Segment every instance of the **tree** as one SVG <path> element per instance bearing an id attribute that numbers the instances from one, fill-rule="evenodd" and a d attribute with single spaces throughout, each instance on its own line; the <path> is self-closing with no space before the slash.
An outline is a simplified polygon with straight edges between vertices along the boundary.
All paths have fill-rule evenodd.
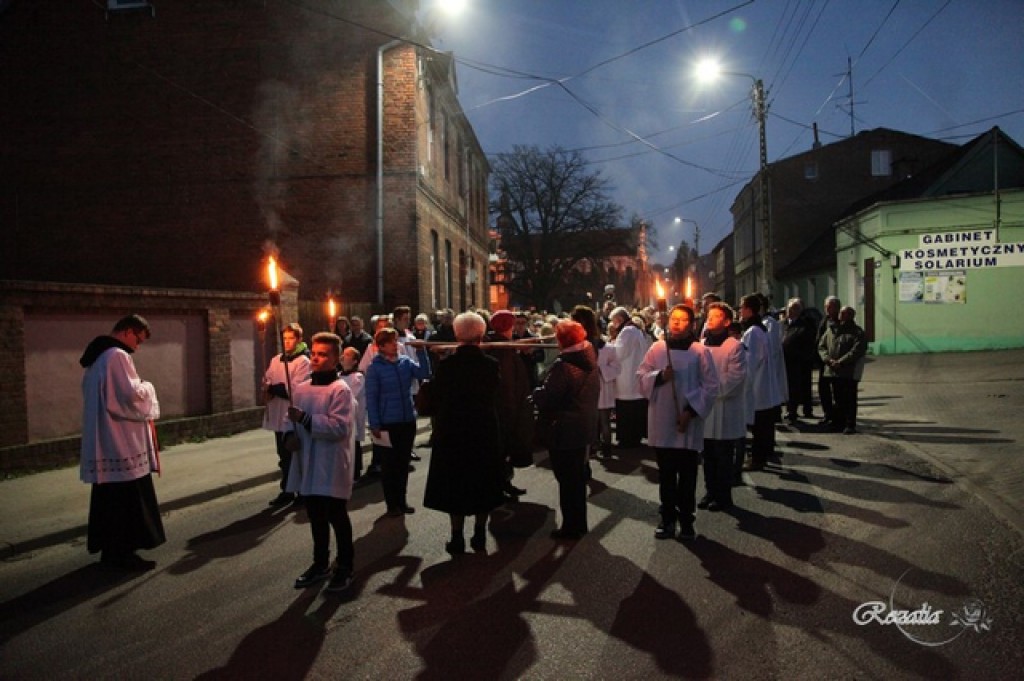
<path id="1" fill-rule="evenodd" d="M 499 154 L 492 165 L 492 186 L 499 199 L 493 209 L 500 213 L 497 225 L 509 264 L 506 283 L 513 297 L 545 309 L 551 309 L 555 298 L 568 290 L 567 286 L 584 260 L 599 268 L 609 249 L 608 232 L 617 226 L 623 210 L 607 197 L 612 187 L 599 171 L 590 171 L 580 153 L 555 146 L 543 151 L 533 146 L 515 146 L 512 152 Z"/>

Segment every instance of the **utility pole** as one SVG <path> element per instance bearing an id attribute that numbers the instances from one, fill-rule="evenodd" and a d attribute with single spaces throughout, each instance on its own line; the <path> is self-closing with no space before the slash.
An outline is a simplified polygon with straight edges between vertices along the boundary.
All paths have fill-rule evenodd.
<path id="1" fill-rule="evenodd" d="M 772 236 L 770 220 L 769 185 L 766 140 L 766 124 L 765 120 L 767 107 L 762 79 L 755 79 L 753 93 L 754 112 L 758 122 L 759 132 L 760 159 L 759 181 L 760 203 L 760 216 L 762 228 L 762 290 L 765 295 L 771 297 L 773 291 Z"/>

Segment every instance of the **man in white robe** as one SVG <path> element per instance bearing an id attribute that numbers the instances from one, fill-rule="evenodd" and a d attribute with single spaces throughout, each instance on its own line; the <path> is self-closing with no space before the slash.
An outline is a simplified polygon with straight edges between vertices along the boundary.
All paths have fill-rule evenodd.
<path id="1" fill-rule="evenodd" d="M 110 335 L 100 336 L 91 341 L 79 362 L 85 369 L 82 384 L 84 409 L 83 416 L 80 468 L 81 481 L 92 484 L 89 514 L 87 548 L 90 553 L 101 552 L 101 562 L 108 570 L 145 571 L 155 568 L 155 562 L 143 559 L 134 552 L 139 549 L 151 549 L 166 541 L 151 475 L 152 471 L 160 471 L 154 422 L 161 414 L 154 386 L 138 376 L 131 356 L 151 334 L 148 322 L 139 315 L 129 315 L 116 323 Z"/>
<path id="2" fill-rule="evenodd" d="M 347 503 L 353 488 L 355 403 L 350 387 L 338 377 L 337 368 L 340 359 L 341 339 L 332 333 L 317 333 L 312 340 L 309 380 L 294 386 L 293 405 L 287 410 L 291 430 L 287 437 L 297 437 L 301 446 L 292 459 L 286 491 L 304 496 L 313 542 L 313 563 L 295 582 L 295 588 L 307 588 L 331 576 L 327 592 L 343 591 L 351 585 L 354 562 L 354 551 L 351 522 L 347 510 Z M 329 558 L 330 534 L 332 528 L 336 537 L 337 561 L 332 577 Z"/>
<path id="3" fill-rule="evenodd" d="M 705 421 L 703 460 L 706 494 L 697 506 L 713 512 L 733 507 L 732 490 L 734 475 L 734 457 L 737 441 L 744 438 L 746 431 L 745 396 L 744 392 L 747 373 L 746 349 L 740 341 L 729 336 L 729 328 L 735 315 L 732 308 L 721 302 L 711 302 L 706 312 L 703 343 L 711 353 L 719 381 L 719 392 Z"/>
<path id="4" fill-rule="evenodd" d="M 720 388 L 710 351 L 698 342 L 692 328 L 693 310 L 686 305 L 676 305 L 670 312 L 666 338 L 653 344 L 636 372 L 642 393 L 649 400 L 648 419 L 648 444 L 655 448 L 659 470 L 659 487 L 661 522 L 654 533 L 657 540 L 676 537 L 676 522 L 680 525 L 679 538 L 685 541 L 695 538 L 695 500 L 699 453 L 703 448 L 703 420 L 711 409 Z"/>

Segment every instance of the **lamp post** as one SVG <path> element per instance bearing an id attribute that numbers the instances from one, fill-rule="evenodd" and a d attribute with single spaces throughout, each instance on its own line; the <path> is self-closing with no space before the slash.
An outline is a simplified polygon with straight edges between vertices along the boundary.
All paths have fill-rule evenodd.
<path id="1" fill-rule="evenodd" d="M 773 289 L 772 236 L 770 217 L 770 206 L 768 197 L 769 187 L 765 122 L 767 109 L 763 81 L 750 74 L 739 72 L 723 71 L 715 60 L 704 60 L 697 64 L 696 73 L 700 80 L 709 81 L 723 75 L 746 77 L 752 81 L 751 95 L 754 114 L 758 124 L 759 134 L 759 208 L 762 233 L 762 292 L 770 297 Z"/>

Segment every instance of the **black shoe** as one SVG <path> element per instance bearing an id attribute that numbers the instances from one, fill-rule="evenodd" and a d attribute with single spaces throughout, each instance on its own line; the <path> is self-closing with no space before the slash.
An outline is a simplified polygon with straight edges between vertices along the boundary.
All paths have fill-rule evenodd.
<path id="1" fill-rule="evenodd" d="M 718 512 L 727 510 L 733 508 L 733 502 L 727 502 L 711 501 L 706 508 L 710 512 Z"/>
<path id="2" fill-rule="evenodd" d="M 293 506 L 303 506 L 306 500 L 302 495 L 296 494 L 294 499 L 292 503 Z"/>
<path id="3" fill-rule="evenodd" d="M 849 427 L 848 425 L 843 431 L 844 434 L 848 435 L 857 433 L 857 430 L 853 427 Z"/>
<path id="4" fill-rule="evenodd" d="M 319 565 L 314 563 L 299 577 L 295 581 L 293 586 L 297 589 L 307 588 L 331 577 L 332 573 L 329 565 Z"/>
<path id="5" fill-rule="evenodd" d="M 586 532 L 568 530 L 563 528 L 554 530 L 550 534 L 550 538 L 557 540 L 576 541 L 582 539 L 585 533 Z"/>
<path id="6" fill-rule="evenodd" d="M 333 593 L 339 593 L 348 589 L 353 584 L 353 578 L 351 570 L 345 569 L 346 570 L 336 569 L 330 581 L 325 589 L 326 592 Z"/>
<path id="7" fill-rule="evenodd" d="M 144 559 L 132 552 L 128 553 L 114 554 L 103 552 L 100 561 L 104 568 L 112 571 L 135 572 L 144 572 L 154 570 L 157 562 Z"/>
<path id="8" fill-rule="evenodd" d="M 411 460 L 414 461 L 421 461 L 422 457 L 414 451 L 413 451 L 410 456 Z"/>
<path id="9" fill-rule="evenodd" d="M 764 462 L 756 462 L 752 460 L 747 460 L 743 465 L 742 471 L 760 471 L 764 470 L 765 466 Z"/>
<path id="10" fill-rule="evenodd" d="M 663 522 L 658 525 L 654 533 L 655 538 L 661 540 L 675 538 L 675 523 L 667 523 Z"/>
<path id="11" fill-rule="evenodd" d="M 461 537 L 457 537 L 445 543 L 445 551 L 454 557 L 455 556 L 465 554 L 465 540 Z"/>
<path id="12" fill-rule="evenodd" d="M 271 500 L 268 504 L 271 507 L 281 507 L 292 503 L 295 496 L 291 493 L 282 491 L 278 496 Z"/>
<path id="13" fill-rule="evenodd" d="M 697 508 L 702 509 L 707 509 L 709 505 L 713 501 L 709 495 L 705 495 L 697 504 Z"/>
<path id="14" fill-rule="evenodd" d="M 470 546 L 474 551 L 481 552 L 485 550 L 486 546 L 486 532 L 484 527 L 474 528 L 474 532 L 470 540 Z"/>
<path id="15" fill-rule="evenodd" d="M 696 537 L 696 533 L 692 523 L 682 525 L 678 537 L 679 541 L 684 542 L 693 541 Z"/>
<path id="16" fill-rule="evenodd" d="M 798 415 L 794 413 L 786 414 L 785 419 L 789 424 L 795 424 L 798 420 Z"/>
<path id="17" fill-rule="evenodd" d="M 523 488 L 518 488 L 510 483 L 505 486 L 504 491 L 507 496 L 513 496 L 518 497 L 526 494 L 527 490 Z"/>
<path id="18" fill-rule="evenodd" d="M 381 472 L 379 465 L 371 464 L 366 470 L 365 477 L 372 477 L 379 476 Z"/>

